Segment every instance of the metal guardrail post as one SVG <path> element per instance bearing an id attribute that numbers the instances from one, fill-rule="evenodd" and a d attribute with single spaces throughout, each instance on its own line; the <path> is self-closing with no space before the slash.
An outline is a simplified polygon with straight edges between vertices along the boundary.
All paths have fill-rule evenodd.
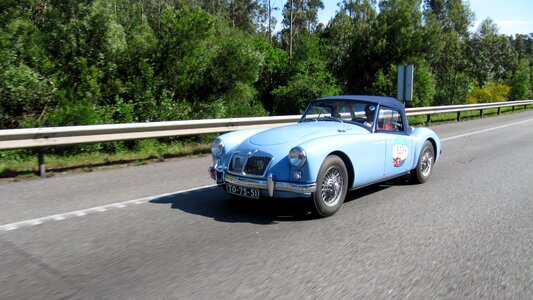
<path id="1" fill-rule="evenodd" d="M 460 122 L 460 117 L 461 113 L 459 110 L 457 113 L 457 119 L 456 117 L 457 122 Z"/>
<path id="2" fill-rule="evenodd" d="M 480 118 L 483 118 L 483 109 L 480 109 Z"/>
<path id="3" fill-rule="evenodd" d="M 42 177 L 46 174 L 45 157 L 44 149 L 40 149 L 38 152 L 38 173 L 40 177 Z"/>
<path id="4" fill-rule="evenodd" d="M 500 115 L 501 108 L 499 106 L 497 110 L 497 115 Z"/>
<path id="5" fill-rule="evenodd" d="M 426 126 L 429 126 L 431 122 L 431 115 L 429 114 L 427 115 Z"/>

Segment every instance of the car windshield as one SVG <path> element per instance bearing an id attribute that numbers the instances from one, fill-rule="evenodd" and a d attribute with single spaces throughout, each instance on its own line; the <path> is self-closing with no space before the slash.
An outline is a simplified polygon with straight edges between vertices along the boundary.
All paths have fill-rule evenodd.
<path id="1" fill-rule="evenodd" d="M 302 117 L 300 122 L 321 121 L 328 121 L 348 123 L 358 125 L 371 130 L 374 119 L 374 113 L 376 110 L 376 105 L 371 103 L 360 101 L 333 101 L 315 101 L 310 103 Z"/>

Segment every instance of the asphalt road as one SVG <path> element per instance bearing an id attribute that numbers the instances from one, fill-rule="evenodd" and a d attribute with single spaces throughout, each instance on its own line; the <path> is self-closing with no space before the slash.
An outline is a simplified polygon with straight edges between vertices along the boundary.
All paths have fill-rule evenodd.
<path id="1" fill-rule="evenodd" d="M 311 219 L 308 214 L 308 202 L 300 200 L 231 201 L 208 177 L 209 157 L 182 160 L 135 167 L 0 185 L 0 299 L 349 299 L 533 299 L 533 111 L 432 127 L 443 140 L 443 155 L 426 185 L 412 185 L 404 178 L 349 193 L 347 201 L 335 216 L 325 219 Z"/>

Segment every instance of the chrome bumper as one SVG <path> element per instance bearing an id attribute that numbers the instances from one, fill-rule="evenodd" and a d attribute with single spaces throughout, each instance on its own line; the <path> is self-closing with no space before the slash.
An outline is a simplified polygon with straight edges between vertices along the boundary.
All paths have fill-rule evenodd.
<path id="1" fill-rule="evenodd" d="M 264 180 L 254 179 L 239 177 L 234 176 L 229 174 L 224 174 L 224 181 L 235 185 L 249 188 L 266 189 L 270 197 L 274 197 L 274 191 L 280 191 L 298 193 L 311 193 L 316 191 L 316 183 L 303 184 L 283 182 L 276 182 L 273 180 L 272 173 L 268 176 L 266 181 Z"/>

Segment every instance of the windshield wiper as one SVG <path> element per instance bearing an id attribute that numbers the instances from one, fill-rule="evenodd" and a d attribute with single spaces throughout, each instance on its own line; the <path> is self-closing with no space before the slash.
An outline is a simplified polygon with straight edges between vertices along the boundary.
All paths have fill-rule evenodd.
<path id="1" fill-rule="evenodd" d="M 341 119 L 329 116 L 323 116 L 325 117 L 321 117 L 317 120 L 322 121 L 333 121 L 337 122 L 344 123 Z"/>
<path id="2" fill-rule="evenodd" d="M 306 118 L 302 119 L 302 122 L 311 122 L 311 121 L 315 122 L 319 119 L 315 118 Z"/>

